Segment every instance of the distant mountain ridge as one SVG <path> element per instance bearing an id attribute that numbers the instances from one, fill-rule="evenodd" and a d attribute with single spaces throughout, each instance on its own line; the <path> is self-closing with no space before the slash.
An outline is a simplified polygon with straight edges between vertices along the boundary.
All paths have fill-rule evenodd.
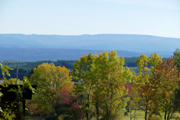
<path id="1" fill-rule="evenodd" d="M 176 48 L 180 47 L 180 38 L 173 38 L 161 37 L 148 35 L 144 35 L 122 34 L 109 34 L 87 35 L 39 35 L 31 34 L 33 35 L 13 34 L 0 34 L 0 44 L 1 48 L 0 55 L 6 55 L 1 51 L 3 50 L 9 51 L 12 56 L 18 56 L 17 53 L 21 53 L 20 57 L 23 54 L 27 54 L 36 55 L 38 54 L 43 56 L 51 51 L 52 54 L 53 50 L 55 55 L 59 54 L 62 58 L 62 52 L 59 51 L 63 51 L 67 53 L 68 54 L 72 53 L 71 56 L 77 56 L 72 59 L 79 57 L 80 53 L 85 53 L 89 54 L 89 52 L 93 52 L 97 51 L 97 53 L 107 49 L 109 51 L 114 50 L 119 51 L 118 54 L 123 53 L 122 55 L 130 57 L 136 57 L 143 53 L 149 55 L 153 52 L 157 52 L 159 54 L 164 57 L 170 57 L 170 56 Z M 49 53 L 49 59 L 53 57 L 51 53 L 50 55 Z M 71 57 L 63 56 L 65 57 L 63 58 L 70 59 Z M 25 51 L 22 54 L 21 51 Z M 14 47 L 15 51 L 12 50 Z M 72 51 L 70 52 L 68 53 L 68 51 Z M 46 51 L 49 50 L 49 52 Z M 78 53 L 79 50 L 79 55 Z"/>
<path id="2" fill-rule="evenodd" d="M 96 50 L 78 49 L 68 49 L 50 48 L 29 48 L 11 47 L 1 47 L 0 50 L 0 61 L 36 61 L 49 60 L 53 61 L 62 60 L 75 60 L 79 59 L 82 55 L 91 53 L 95 54 L 96 53 L 98 54 L 103 52 L 103 50 Z M 121 57 L 125 56 L 128 57 L 136 56 L 140 56 L 140 53 L 125 51 L 123 51 L 117 50 L 117 54 Z M 110 51 L 111 50 L 107 51 L 110 52 Z"/>

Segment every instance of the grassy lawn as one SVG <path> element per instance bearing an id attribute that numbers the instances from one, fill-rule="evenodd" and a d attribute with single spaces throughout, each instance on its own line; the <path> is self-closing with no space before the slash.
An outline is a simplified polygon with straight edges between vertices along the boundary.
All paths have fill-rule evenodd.
<path id="1" fill-rule="evenodd" d="M 144 120 L 144 111 L 140 110 L 135 110 L 137 111 L 133 111 L 132 110 L 131 115 L 132 120 Z M 116 120 L 121 120 L 119 119 L 124 120 L 130 120 L 130 114 L 129 112 L 127 117 L 127 115 L 125 115 L 121 118 L 117 118 Z"/>
<path id="2" fill-rule="evenodd" d="M 144 120 L 144 116 L 145 112 L 141 110 L 135 110 L 137 111 L 132 111 L 131 117 L 132 115 L 131 119 L 132 118 L 131 120 Z M 130 120 L 130 113 L 128 113 L 128 116 L 124 115 L 123 117 L 119 117 L 114 120 Z M 175 117 L 169 120 L 180 120 L 180 114 L 180 113 L 175 113 L 174 116 L 179 117 L 179 118 L 175 118 Z M 40 119 L 33 117 L 27 116 L 25 120 L 40 120 Z M 162 120 L 165 118 L 159 119 L 161 118 L 155 117 L 157 118 L 153 120 Z M 96 120 L 96 118 L 92 118 L 91 120 Z M 162 117 L 164 117 L 164 113 L 162 113 Z M 134 114 L 134 118 L 133 116 Z"/>
<path id="3" fill-rule="evenodd" d="M 134 115 L 134 118 L 133 116 L 131 120 L 144 120 L 144 118 L 145 112 L 141 110 L 136 110 L 136 112 L 137 113 L 133 114 L 135 111 L 132 111 L 132 116 Z M 123 116 L 122 118 L 118 118 L 115 120 L 130 120 L 130 113 L 128 113 L 128 116 Z M 172 120 L 180 120 L 180 116 L 180 113 L 175 113 L 174 116 L 175 117 L 171 119 Z M 160 119 L 162 118 L 155 117 L 157 118 L 153 120 L 162 120 L 165 118 Z M 163 116 L 164 113 L 162 113 L 162 117 L 164 117 L 164 114 Z M 179 117 L 179 118 L 174 118 L 177 117 Z"/>

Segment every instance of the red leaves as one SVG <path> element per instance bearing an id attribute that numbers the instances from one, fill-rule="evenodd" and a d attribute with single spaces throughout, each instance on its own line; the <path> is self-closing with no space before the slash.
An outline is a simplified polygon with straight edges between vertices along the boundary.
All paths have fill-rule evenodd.
<path id="1" fill-rule="evenodd" d="M 68 105 L 72 107 L 70 108 L 78 108 L 79 106 L 75 103 L 74 102 L 72 98 L 70 96 L 69 91 L 65 88 L 62 89 L 58 91 L 57 92 L 56 97 L 58 97 L 57 103 L 63 103 Z"/>
<path id="2" fill-rule="evenodd" d="M 128 83 L 128 82 L 124 85 L 126 90 L 128 89 L 128 95 L 131 96 L 132 95 L 134 91 L 132 89 L 133 84 L 132 83 Z"/>
<path id="3" fill-rule="evenodd" d="M 71 97 L 68 90 L 65 88 L 64 88 L 56 92 L 55 98 L 56 96 L 57 98 L 57 106 L 56 104 L 57 108 L 57 113 L 60 114 L 67 114 L 69 116 L 74 116 L 72 117 L 76 119 L 77 117 L 78 119 L 83 117 L 85 115 L 83 115 L 79 106 L 80 105 L 77 105 L 75 101 L 76 101 L 76 99 Z M 58 113 L 59 109 L 61 112 Z"/>
<path id="4" fill-rule="evenodd" d="M 165 62 L 166 61 L 160 62 L 158 63 L 156 67 L 156 71 L 153 71 L 153 75 L 157 77 L 155 78 L 158 78 L 159 82 L 161 80 L 163 83 L 168 82 L 169 87 L 171 84 L 173 87 L 173 83 L 170 82 L 172 82 L 176 83 L 178 80 L 177 75 L 178 77 L 178 72 L 176 66 L 174 65 L 174 61 L 172 57 L 170 58 Z"/>
<path id="5" fill-rule="evenodd" d="M 29 104 L 28 107 L 29 112 L 30 114 L 34 114 L 36 111 L 37 107 L 33 104 Z"/>

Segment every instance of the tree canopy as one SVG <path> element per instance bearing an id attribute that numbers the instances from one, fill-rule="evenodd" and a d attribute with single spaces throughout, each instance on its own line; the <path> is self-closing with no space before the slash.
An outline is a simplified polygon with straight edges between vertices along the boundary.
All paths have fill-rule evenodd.
<path id="1" fill-rule="evenodd" d="M 36 105 L 37 109 L 37 113 L 39 113 L 42 115 L 48 116 L 49 115 L 55 115 L 55 112 L 54 107 L 56 104 L 57 100 L 55 96 L 53 96 L 57 91 L 63 88 L 65 88 L 69 90 L 71 90 L 73 85 L 71 77 L 69 74 L 70 70 L 66 69 L 68 68 L 58 66 L 56 67 L 53 63 L 49 64 L 48 63 L 44 63 L 42 64 L 37 66 L 37 68 L 34 68 L 33 73 L 30 78 L 30 82 L 33 84 L 38 84 L 37 93 L 37 94 L 33 96 L 32 103 L 34 103 Z"/>
<path id="2" fill-rule="evenodd" d="M 81 83 L 80 83 L 76 85 L 76 89 L 77 93 L 85 95 L 83 99 L 84 99 L 84 106 L 86 115 L 88 120 L 89 120 L 91 115 L 95 112 L 96 114 L 97 119 L 99 119 L 99 115 L 101 110 L 101 116 L 105 119 L 109 120 L 114 118 L 118 115 L 120 111 L 125 109 L 126 103 L 128 100 L 127 96 L 128 92 L 125 88 L 124 86 L 126 82 L 131 82 L 132 75 L 131 71 L 127 68 L 126 69 L 123 67 L 124 63 L 124 57 L 120 58 L 115 51 L 109 52 L 105 51 L 101 54 L 100 52 L 99 56 L 96 54 L 83 55 L 74 65 L 71 73 L 76 79 L 81 80 Z M 94 107 L 94 111 L 93 110 Z"/>

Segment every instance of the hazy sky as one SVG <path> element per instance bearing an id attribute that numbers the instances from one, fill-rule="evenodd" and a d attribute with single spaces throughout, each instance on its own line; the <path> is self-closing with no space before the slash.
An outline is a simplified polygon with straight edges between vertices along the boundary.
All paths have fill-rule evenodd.
<path id="1" fill-rule="evenodd" d="M 34 34 L 48 34 L 69 35 L 92 34 L 141 34 L 180 38 L 180 0 L 0 0 L 0 34 L 9 33 Z"/>

